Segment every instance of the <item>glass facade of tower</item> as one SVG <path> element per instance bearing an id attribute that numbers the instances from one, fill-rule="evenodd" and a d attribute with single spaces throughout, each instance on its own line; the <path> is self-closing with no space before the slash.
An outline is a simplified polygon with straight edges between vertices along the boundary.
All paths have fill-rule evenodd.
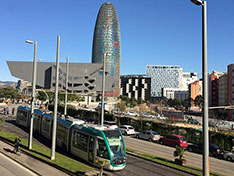
<path id="1" fill-rule="evenodd" d="M 109 69 L 109 74 L 112 76 L 116 76 L 116 81 L 114 87 L 119 88 L 120 68 L 120 31 L 118 19 L 116 11 L 114 7 L 111 3 L 107 2 L 102 5 L 99 11 L 95 27 L 93 42 L 92 55 L 92 63 L 103 63 L 104 56 L 104 52 L 108 54 L 106 58 L 106 64 Z"/>

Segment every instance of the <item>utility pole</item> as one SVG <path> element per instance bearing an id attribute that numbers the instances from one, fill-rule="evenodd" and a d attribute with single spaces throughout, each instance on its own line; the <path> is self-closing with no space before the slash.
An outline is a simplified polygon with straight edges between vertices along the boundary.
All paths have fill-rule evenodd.
<path id="1" fill-rule="evenodd" d="M 56 78 L 55 95 L 54 112 L 53 128 L 52 131 L 52 141 L 51 156 L 51 160 L 54 160 L 55 158 L 56 139 L 56 135 L 57 121 L 57 112 L 58 96 L 58 89 L 59 73 L 59 63 L 60 41 L 60 36 L 58 36 L 57 39 L 57 49 L 56 66 Z"/>

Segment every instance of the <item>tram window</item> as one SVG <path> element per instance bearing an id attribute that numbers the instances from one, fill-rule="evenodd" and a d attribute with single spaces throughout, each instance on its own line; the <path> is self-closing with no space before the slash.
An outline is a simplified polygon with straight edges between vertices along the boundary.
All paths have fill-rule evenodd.
<path id="1" fill-rule="evenodd" d="M 18 111 L 17 115 L 18 113 L 18 119 L 24 121 L 26 120 L 27 116 L 27 112 L 23 111 Z"/>
<path id="2" fill-rule="evenodd" d="M 88 136 L 84 134 L 78 133 L 80 132 L 75 131 L 74 134 L 73 145 L 81 150 L 85 151 L 86 152 L 87 152 L 88 142 Z"/>
<path id="3" fill-rule="evenodd" d="M 50 124 L 50 120 L 48 119 L 43 118 L 43 122 L 44 126 L 43 124 L 43 130 L 47 132 L 49 132 Z"/>
<path id="4" fill-rule="evenodd" d="M 102 140 L 98 139 L 97 154 L 97 156 L 104 158 L 109 159 L 108 151 L 106 146 L 104 140 Z"/>

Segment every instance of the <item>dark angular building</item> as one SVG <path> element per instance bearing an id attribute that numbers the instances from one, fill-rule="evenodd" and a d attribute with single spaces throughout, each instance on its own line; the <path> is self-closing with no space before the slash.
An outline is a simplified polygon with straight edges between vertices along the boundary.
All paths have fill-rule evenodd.
<path id="1" fill-rule="evenodd" d="M 121 78 L 121 93 L 119 94 L 126 96 L 130 98 L 134 98 L 133 97 L 137 100 L 140 98 L 145 101 L 150 101 L 151 99 L 151 78 L 147 76 L 143 75 L 122 75 Z"/>
<path id="2" fill-rule="evenodd" d="M 82 95 L 94 94 L 102 90 L 102 70 L 103 64 L 85 63 L 69 63 L 68 84 L 68 93 L 76 93 Z M 37 87 L 45 89 L 54 90 L 56 81 L 56 63 L 52 62 L 37 62 L 37 79 L 36 83 Z M 7 61 L 8 66 L 12 76 L 22 79 L 26 81 L 32 82 L 33 62 L 27 62 Z M 58 84 L 59 90 L 65 90 L 66 76 L 66 63 L 60 63 L 59 70 L 59 82 Z M 112 88 L 114 84 L 114 77 L 107 74 L 106 79 L 105 90 L 110 91 L 114 90 Z M 106 69 L 109 71 L 109 68 Z"/>
<path id="3" fill-rule="evenodd" d="M 116 11 L 113 5 L 109 2 L 107 2 L 102 5 L 99 11 L 95 26 L 93 42 L 92 55 L 92 63 L 103 63 L 104 56 L 104 52 L 108 54 L 106 58 L 106 65 L 110 68 L 110 73 L 109 71 L 110 76 L 115 76 L 116 80 L 114 85 L 116 89 L 112 92 L 106 92 L 107 96 L 114 96 L 114 97 L 118 96 L 119 83 L 120 75 L 120 54 L 121 50 L 120 43 L 120 32 L 119 23 Z"/>

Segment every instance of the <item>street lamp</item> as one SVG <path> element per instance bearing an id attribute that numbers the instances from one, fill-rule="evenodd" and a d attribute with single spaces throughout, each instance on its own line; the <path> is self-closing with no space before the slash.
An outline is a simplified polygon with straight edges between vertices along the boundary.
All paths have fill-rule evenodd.
<path id="1" fill-rule="evenodd" d="M 203 43 L 202 50 L 202 69 L 203 89 L 203 174 L 204 176 L 208 176 L 209 174 L 209 138 L 208 119 L 208 82 L 207 63 L 207 8 L 206 1 L 196 0 L 192 0 L 190 1 L 197 5 L 202 5 L 202 39 Z"/>
<path id="2" fill-rule="evenodd" d="M 30 44 L 34 44 L 34 54 L 33 69 L 32 86 L 31 104 L 31 110 L 30 127 L 30 132 L 28 142 L 28 147 L 30 151 L 32 149 L 32 145 L 33 129 L 33 118 L 34 108 L 35 96 L 36 82 L 37 66 L 37 60 L 36 56 L 37 52 L 37 41 L 33 41 L 35 42 L 28 40 L 25 41 L 25 42 Z"/>
<path id="3" fill-rule="evenodd" d="M 67 99 L 68 85 L 68 79 L 69 65 L 69 57 L 67 57 L 66 70 L 66 78 L 65 93 L 65 102 L 64 111 L 64 115 L 67 115 Z"/>
<path id="4" fill-rule="evenodd" d="M 105 81 L 106 67 L 106 62 L 107 56 L 108 56 L 112 55 L 105 52 L 104 51 L 103 66 L 102 83 L 102 104 L 101 102 L 102 106 L 101 119 L 101 125 L 103 125 L 104 119 L 104 108 L 105 110 L 104 105 L 105 90 Z"/>

